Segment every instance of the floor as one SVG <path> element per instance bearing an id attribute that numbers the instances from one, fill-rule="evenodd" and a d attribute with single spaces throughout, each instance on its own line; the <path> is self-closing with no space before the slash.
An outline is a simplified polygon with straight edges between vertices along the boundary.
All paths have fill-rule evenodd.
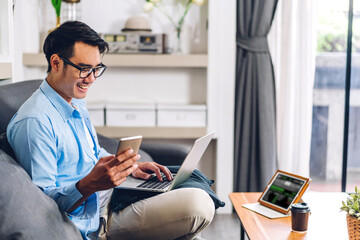
<path id="1" fill-rule="evenodd" d="M 202 231 L 201 236 L 203 238 L 207 240 L 234 239 L 240 239 L 240 222 L 235 212 L 232 214 L 215 214 L 214 218 L 212 222 L 206 229 Z"/>

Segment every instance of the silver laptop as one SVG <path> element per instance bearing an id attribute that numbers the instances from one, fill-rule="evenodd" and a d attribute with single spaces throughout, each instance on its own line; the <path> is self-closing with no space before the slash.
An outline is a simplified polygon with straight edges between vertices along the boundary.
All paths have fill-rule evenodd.
<path id="1" fill-rule="evenodd" d="M 129 176 L 126 181 L 117 187 L 118 188 L 157 192 L 166 192 L 171 190 L 187 180 L 193 172 L 205 151 L 215 133 L 215 131 L 196 140 L 176 175 L 174 175 L 173 181 L 168 181 L 165 176 L 163 177 L 164 181 L 159 181 L 155 175 L 151 178 L 147 180 L 139 179 Z"/>

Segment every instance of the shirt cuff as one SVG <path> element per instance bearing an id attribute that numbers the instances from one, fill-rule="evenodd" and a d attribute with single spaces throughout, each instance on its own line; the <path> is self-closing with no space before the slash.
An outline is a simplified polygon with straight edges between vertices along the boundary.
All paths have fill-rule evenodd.
<path id="1" fill-rule="evenodd" d="M 75 182 L 63 188 L 63 193 L 64 197 L 59 199 L 58 205 L 60 206 L 66 211 L 72 207 L 82 196 L 82 195 L 78 190 L 76 187 L 76 183 L 78 182 Z"/>

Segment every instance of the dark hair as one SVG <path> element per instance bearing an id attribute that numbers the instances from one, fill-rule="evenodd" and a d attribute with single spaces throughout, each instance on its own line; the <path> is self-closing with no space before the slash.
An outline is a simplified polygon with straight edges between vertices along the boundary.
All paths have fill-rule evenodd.
<path id="1" fill-rule="evenodd" d="M 94 30 L 84 23 L 77 21 L 69 21 L 64 23 L 50 33 L 45 40 L 43 48 L 48 64 L 48 68 L 47 72 L 50 73 L 51 69 L 50 59 L 53 54 L 60 54 L 58 55 L 67 59 L 72 57 L 74 53 L 73 49 L 75 42 L 83 42 L 89 45 L 98 47 L 101 54 L 109 50 L 109 46 Z"/>

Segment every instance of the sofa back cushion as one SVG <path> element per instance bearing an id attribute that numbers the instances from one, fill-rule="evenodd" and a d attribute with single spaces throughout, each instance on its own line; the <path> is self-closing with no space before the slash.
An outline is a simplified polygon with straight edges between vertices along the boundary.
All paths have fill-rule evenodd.
<path id="1" fill-rule="evenodd" d="M 36 89 L 38 89 L 43 80 L 30 80 L 28 81 L 18 82 L 0 86 L 0 134 L 6 132 L 7 125 L 13 116 L 18 110 L 23 103 L 31 96 Z"/>
<path id="2" fill-rule="evenodd" d="M 47 240 L 82 239 L 80 233 L 76 227 L 66 215 L 64 212 L 60 211 L 56 203 L 51 198 L 46 195 L 36 186 L 32 182 L 29 176 L 17 162 L 2 149 L 5 140 L 3 135 L 0 141 L 0 181 L 1 185 L 0 190 L 0 239 L 28 239 Z"/>

